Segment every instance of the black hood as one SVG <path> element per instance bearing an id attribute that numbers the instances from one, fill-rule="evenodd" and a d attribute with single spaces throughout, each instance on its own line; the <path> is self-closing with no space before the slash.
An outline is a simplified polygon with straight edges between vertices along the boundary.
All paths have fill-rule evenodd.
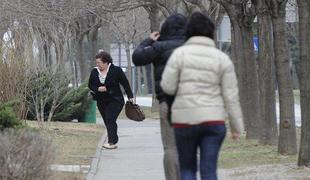
<path id="1" fill-rule="evenodd" d="M 163 24 L 160 31 L 160 36 L 159 41 L 163 40 L 167 40 L 174 39 L 181 37 L 184 37 L 186 32 L 186 28 L 187 20 L 185 16 L 181 14 L 175 14 L 168 17 Z"/>

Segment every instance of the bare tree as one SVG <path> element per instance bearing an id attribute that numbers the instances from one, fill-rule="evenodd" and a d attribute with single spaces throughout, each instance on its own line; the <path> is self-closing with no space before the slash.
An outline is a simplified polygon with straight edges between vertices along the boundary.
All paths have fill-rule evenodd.
<path id="1" fill-rule="evenodd" d="M 113 35 L 114 36 L 116 37 L 118 41 L 124 44 L 127 60 L 127 76 L 129 80 L 131 86 L 132 88 L 132 73 L 131 54 L 131 50 L 138 40 L 146 36 L 146 32 L 149 32 L 149 25 L 147 17 L 147 12 L 142 8 L 139 8 L 135 9 L 121 12 L 113 13 L 111 18 Z"/>
<path id="2" fill-rule="evenodd" d="M 301 72 L 300 79 L 300 83 L 301 105 L 302 123 L 301 134 L 301 140 L 299 153 L 298 164 L 300 166 L 306 166 L 310 167 L 310 136 L 309 131 L 310 133 L 310 113 L 309 109 L 310 105 L 310 59 L 310 13 L 309 11 L 310 7 L 310 2 L 307 0 L 297 0 L 298 4 L 299 14 L 299 31 L 300 53 L 300 69 L 301 67 L 300 74 Z"/>
<path id="3" fill-rule="evenodd" d="M 30 109 L 31 113 L 35 115 L 36 119 L 38 122 L 40 128 L 44 129 L 48 128 L 48 122 L 46 125 L 45 121 L 50 122 L 53 116 L 56 109 L 60 105 L 65 94 L 69 91 L 68 88 L 70 77 L 60 65 L 48 67 L 44 66 L 40 64 L 36 64 L 28 72 L 29 83 L 27 84 L 26 95 L 26 99 L 30 108 L 33 104 L 34 107 Z M 51 102 L 49 110 L 47 106 L 48 102 Z M 48 114 L 44 114 L 47 110 Z"/>
<path id="4" fill-rule="evenodd" d="M 243 111 L 247 134 L 247 138 L 252 139 L 257 139 L 261 137 L 261 115 L 260 110 L 259 95 L 257 67 L 256 61 L 254 57 L 253 36 L 253 23 L 255 16 L 255 9 L 254 5 L 249 2 L 251 1 L 245 0 L 240 1 L 238 0 L 217 0 L 225 9 L 230 19 L 232 26 L 232 58 L 235 63 L 238 78 L 239 86 L 240 100 Z"/>
<path id="5" fill-rule="evenodd" d="M 260 138 L 260 142 L 263 144 L 276 144 L 278 140 L 278 132 L 276 114 L 275 86 L 274 69 L 274 58 L 273 41 L 272 28 L 271 13 L 269 7 L 269 1 L 263 0 L 252 0 L 256 7 L 258 23 L 258 32 L 259 44 L 258 55 L 259 73 L 260 87 L 259 85 L 260 95 L 261 110 L 262 126 L 262 135 Z"/>
<path id="6" fill-rule="evenodd" d="M 278 152 L 282 154 L 297 154 L 296 133 L 295 121 L 294 104 L 294 100 L 293 91 L 292 80 L 289 67 L 289 54 L 287 42 L 286 31 L 286 8 L 287 0 L 271 0 L 270 4 L 272 15 L 273 28 L 274 42 L 275 60 L 276 66 L 276 73 L 278 84 L 279 95 L 280 105 L 280 131 L 278 147 Z"/>
<path id="7" fill-rule="evenodd" d="M 16 113 L 19 117 L 19 119 L 24 119 L 27 112 L 27 108 L 25 106 L 24 100 L 24 96 L 23 96 L 25 88 L 24 88 L 27 82 L 27 80 L 24 72 L 26 71 L 28 67 L 26 63 L 20 60 L 24 57 L 22 56 L 18 56 L 18 54 L 14 52 L 14 48 L 9 48 L 11 49 L 5 49 L 6 55 L 0 53 L 1 57 L 6 56 L 6 61 L 0 60 L 0 70 L 1 74 L 0 79 L 0 88 L 1 86 L 0 95 L 0 103 L 4 103 L 10 101 L 17 101 L 15 109 L 17 113 Z"/>

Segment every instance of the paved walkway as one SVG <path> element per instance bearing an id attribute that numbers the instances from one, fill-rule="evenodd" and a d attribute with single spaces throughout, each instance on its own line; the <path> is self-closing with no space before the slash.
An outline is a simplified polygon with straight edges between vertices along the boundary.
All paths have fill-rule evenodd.
<path id="1" fill-rule="evenodd" d="M 163 152 L 159 124 L 159 120 L 151 120 L 147 119 L 141 123 L 123 119 L 122 120 L 118 120 L 119 130 L 118 129 L 119 137 L 118 149 L 112 150 L 103 149 L 102 145 L 106 140 L 106 134 L 104 134 L 98 145 L 96 156 L 93 160 L 90 171 L 87 176 L 87 180 L 164 180 L 163 157 Z M 219 180 L 228 180 L 227 174 L 219 170 Z M 98 118 L 98 122 L 103 120 Z"/>
<path id="2" fill-rule="evenodd" d="M 136 122 L 128 120 L 118 120 L 119 130 L 119 142 L 118 144 L 119 148 L 114 150 L 98 149 L 96 154 L 97 158 L 93 161 L 91 169 L 87 177 L 88 180 L 164 180 L 164 172 L 162 164 L 163 152 L 160 136 L 159 121 L 157 120 L 146 120 L 142 122 Z M 106 137 L 105 135 L 98 147 L 100 146 Z"/>

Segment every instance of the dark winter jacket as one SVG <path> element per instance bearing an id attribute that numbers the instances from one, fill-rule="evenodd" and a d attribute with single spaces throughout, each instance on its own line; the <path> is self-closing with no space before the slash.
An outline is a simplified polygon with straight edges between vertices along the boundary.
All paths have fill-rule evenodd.
<path id="1" fill-rule="evenodd" d="M 109 70 L 107 74 L 106 79 L 104 84 L 101 83 L 99 79 L 99 73 L 96 67 L 91 72 L 91 73 L 88 84 L 89 89 L 93 92 L 97 101 L 101 101 L 108 102 L 112 100 L 116 100 L 122 104 L 124 104 L 124 100 L 122 92 L 120 88 L 120 84 L 123 86 L 128 98 L 133 98 L 133 94 L 130 87 L 128 80 L 125 75 L 121 68 L 112 64 L 111 63 Z M 105 86 L 107 90 L 106 92 L 99 92 L 98 89 L 101 86 Z"/>
<path id="2" fill-rule="evenodd" d="M 135 50 L 132 57 L 133 63 L 137 66 L 141 66 L 153 63 L 154 67 L 155 87 L 157 98 L 160 102 L 166 101 L 166 96 L 163 92 L 160 86 L 161 76 L 165 67 L 167 61 L 172 53 L 174 49 L 180 46 L 184 43 L 185 39 L 186 18 L 180 14 L 169 16 L 162 26 L 160 33 L 160 37 L 157 42 L 149 38 L 145 39 Z"/>

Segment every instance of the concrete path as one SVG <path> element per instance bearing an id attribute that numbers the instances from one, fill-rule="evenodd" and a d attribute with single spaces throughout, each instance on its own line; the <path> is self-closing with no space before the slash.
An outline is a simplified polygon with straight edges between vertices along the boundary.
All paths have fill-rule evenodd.
<path id="1" fill-rule="evenodd" d="M 164 172 L 162 164 L 163 153 L 160 135 L 159 121 L 153 120 L 146 120 L 143 122 L 136 122 L 128 120 L 118 120 L 119 130 L 119 138 L 118 149 L 113 150 L 99 149 L 97 156 L 99 156 L 97 162 L 92 164 L 91 170 L 87 177 L 88 180 L 164 180 Z"/>

